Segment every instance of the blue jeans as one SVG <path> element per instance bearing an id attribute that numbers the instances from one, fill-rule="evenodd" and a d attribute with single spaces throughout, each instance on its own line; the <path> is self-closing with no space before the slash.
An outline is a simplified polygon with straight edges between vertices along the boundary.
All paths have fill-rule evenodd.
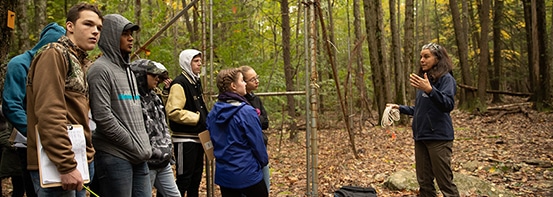
<path id="1" fill-rule="evenodd" d="M 263 178 L 267 188 L 268 192 L 270 192 L 270 174 L 269 165 L 265 165 L 267 166 L 264 166 L 262 170 L 263 172 Z"/>
<path id="2" fill-rule="evenodd" d="M 167 166 L 162 168 L 156 169 L 150 169 L 149 173 L 150 177 L 151 185 L 152 185 L 157 189 L 157 193 L 162 195 L 164 197 L 181 197 L 181 195 L 177 187 L 173 173 L 173 171 L 170 164 L 167 164 Z"/>
<path id="3" fill-rule="evenodd" d="M 97 151 L 95 157 L 95 165 L 97 176 L 96 176 L 99 189 L 96 193 L 100 196 L 121 197 L 152 197 L 152 189 L 150 183 L 149 171 L 146 161 L 138 164 L 133 164 L 126 160 L 122 159 L 101 151 Z"/>
<path id="4" fill-rule="evenodd" d="M 44 197 L 86 197 L 86 191 L 84 188 L 80 191 L 72 190 L 63 190 L 61 186 L 57 187 L 46 188 L 42 188 L 40 182 L 40 178 L 39 171 L 37 170 L 33 170 L 29 171 L 37 196 Z M 94 175 L 95 171 L 94 166 L 94 161 L 89 164 L 89 169 L 90 178 L 91 180 Z"/>

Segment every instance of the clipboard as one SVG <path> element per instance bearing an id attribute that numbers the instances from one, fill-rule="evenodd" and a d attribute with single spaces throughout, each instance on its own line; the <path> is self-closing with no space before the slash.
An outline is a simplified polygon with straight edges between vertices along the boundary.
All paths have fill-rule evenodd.
<path id="1" fill-rule="evenodd" d="M 208 130 L 206 130 L 198 134 L 199 139 L 200 137 L 200 141 L 202 144 L 203 149 L 204 147 L 204 151 L 209 160 L 213 160 L 214 158 L 213 147 L 214 149 L 212 142 L 210 138 L 210 134 Z"/>
<path id="2" fill-rule="evenodd" d="M 90 182 L 90 176 L 88 167 L 88 163 L 86 151 L 86 139 L 84 134 L 84 130 L 82 125 L 68 125 L 67 130 L 72 146 L 72 151 L 74 152 L 75 158 L 77 162 L 77 169 L 81 174 L 85 184 Z M 46 188 L 62 186 L 61 181 L 61 176 L 56 167 L 54 163 L 50 160 L 42 146 L 40 138 L 39 131 L 38 127 L 35 124 L 36 135 L 37 151 L 39 168 L 40 182 L 42 188 Z"/>

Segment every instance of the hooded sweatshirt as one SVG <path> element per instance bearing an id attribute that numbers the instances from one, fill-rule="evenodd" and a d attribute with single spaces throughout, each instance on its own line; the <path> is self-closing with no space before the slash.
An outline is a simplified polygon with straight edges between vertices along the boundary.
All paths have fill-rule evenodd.
<path id="1" fill-rule="evenodd" d="M 223 187 L 238 189 L 249 187 L 260 182 L 263 178 L 262 168 L 268 164 L 268 156 L 266 148 L 263 142 L 263 136 L 260 122 L 256 110 L 251 106 L 244 102 L 240 102 L 233 100 L 215 102 L 214 106 L 207 116 L 207 127 L 210 132 L 211 140 L 213 144 L 216 164 L 215 183 Z"/>
<path id="2" fill-rule="evenodd" d="M 183 141 L 175 138 L 182 138 L 181 134 L 187 135 L 188 134 L 196 135 L 206 129 L 205 122 L 205 118 L 207 114 L 207 109 L 202 94 L 202 87 L 199 75 L 193 74 L 191 67 L 191 62 L 194 57 L 201 54 L 200 51 L 192 49 L 186 49 L 181 52 L 179 56 L 179 62 L 183 72 L 172 81 L 168 98 L 166 105 L 166 111 L 168 116 L 170 129 L 173 131 L 174 142 L 196 142 L 199 143 L 199 139 L 186 139 Z"/>
<path id="3" fill-rule="evenodd" d="M 3 112 L 6 118 L 19 132 L 25 136 L 27 136 L 27 125 L 26 102 L 25 98 L 26 92 L 26 88 L 27 76 L 33 57 L 41 47 L 51 42 L 55 42 L 66 33 L 65 29 L 54 22 L 44 27 L 41 33 L 39 42 L 31 49 L 11 59 L 7 66 L 8 67 L 5 79 L 4 87 L 2 95 L 3 99 L 2 106 Z"/>
<path id="4" fill-rule="evenodd" d="M 28 129 L 27 170 L 38 170 L 37 141 L 37 133 L 40 137 L 40 141 L 47 156 L 54 164 L 60 174 L 65 174 L 74 170 L 77 164 L 67 130 L 67 124 L 79 124 L 83 126 L 86 143 L 86 148 L 88 163 L 92 162 L 95 152 L 92 143 L 88 114 L 89 110 L 88 87 L 85 74 L 90 62 L 87 58 L 87 52 L 76 45 L 66 36 L 62 36 L 57 42 L 46 45 L 37 52 L 30 66 L 26 88 L 27 118 Z"/>
<path id="5" fill-rule="evenodd" d="M 89 85 L 90 101 L 92 117 L 98 127 L 93 134 L 93 142 L 96 150 L 104 152 L 128 161 L 134 164 L 144 162 L 149 159 L 152 153 L 147 133 L 145 130 L 139 93 L 135 77 L 129 66 L 129 56 L 121 53 L 120 46 L 120 38 L 124 28 L 130 21 L 118 14 L 109 14 L 104 17 L 102 33 L 98 45 L 103 54 L 99 59 L 95 61 L 89 70 L 87 78 Z"/>
<path id="6" fill-rule="evenodd" d="M 146 132 L 148 132 L 152 149 L 152 156 L 148 162 L 148 166 L 150 170 L 163 168 L 167 166 L 171 159 L 173 145 L 171 139 L 171 135 L 168 128 L 166 118 L 164 106 L 162 100 L 156 93 L 155 89 L 150 89 L 148 86 L 148 73 L 147 66 L 156 66 L 159 70 L 166 71 L 163 65 L 153 61 L 141 59 L 132 62 L 131 68 L 136 76 L 142 104 L 142 111 L 145 123 Z"/>

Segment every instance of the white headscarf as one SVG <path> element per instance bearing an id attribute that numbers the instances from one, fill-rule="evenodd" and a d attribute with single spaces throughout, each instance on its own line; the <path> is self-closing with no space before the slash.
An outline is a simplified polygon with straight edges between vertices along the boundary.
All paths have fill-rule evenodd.
<path id="1" fill-rule="evenodd" d="M 193 49 L 186 49 L 182 51 L 179 56 L 179 64 L 183 71 L 184 71 L 196 82 L 200 79 L 199 73 L 195 75 L 192 71 L 191 64 L 192 59 L 196 56 L 199 55 L 201 55 L 201 52 L 197 50 Z"/>

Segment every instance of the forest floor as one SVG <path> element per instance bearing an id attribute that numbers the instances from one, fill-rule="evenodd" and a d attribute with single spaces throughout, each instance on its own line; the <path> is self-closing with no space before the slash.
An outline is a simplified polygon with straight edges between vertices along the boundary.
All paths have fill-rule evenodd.
<path id="1" fill-rule="evenodd" d="M 501 111 L 493 110 L 485 114 L 476 115 L 455 110 L 451 113 L 454 124 L 456 138 L 454 142 L 452 164 L 455 172 L 475 176 L 494 184 L 497 188 L 507 190 L 518 196 L 532 197 L 545 196 L 553 197 L 553 113 L 539 113 L 526 107 L 521 107 L 509 113 L 500 114 Z M 354 155 L 345 126 L 337 111 L 320 114 L 318 134 L 318 185 L 317 196 L 333 197 L 333 192 L 343 186 L 350 185 L 375 187 L 379 197 L 396 197 L 417 196 L 417 191 L 393 191 L 386 188 L 383 184 L 386 178 L 395 172 L 403 170 L 414 171 L 414 144 L 410 127 L 406 126 L 393 126 L 386 130 L 379 126 L 380 121 L 373 120 L 365 121 L 361 127 L 359 121 L 354 121 L 355 143 L 358 159 Z M 271 189 L 270 196 L 282 197 L 308 196 L 305 132 L 305 124 L 300 124 L 297 142 L 288 140 L 289 133 L 286 129 L 282 130 L 277 122 L 273 120 L 272 128 L 268 130 L 269 140 L 268 150 L 270 159 L 271 177 Z M 6 178 L 3 182 L 3 196 L 9 196 L 12 187 Z M 203 179 L 199 196 L 206 196 L 205 179 Z M 469 192 L 461 196 L 487 196 Z M 221 196 L 217 186 L 214 196 Z M 510 100 L 505 103 L 515 103 L 520 101 Z M 371 119 L 377 119 L 377 115 L 373 114 Z"/>
<path id="2" fill-rule="evenodd" d="M 487 114 L 474 115 L 456 110 L 451 113 L 454 124 L 456 138 L 454 142 L 452 164 L 454 172 L 475 176 L 494 184 L 496 188 L 508 190 L 516 196 L 553 196 L 553 113 L 539 113 L 526 107 L 520 107 L 503 114 L 504 111 L 490 110 Z M 355 123 L 355 144 L 359 158 L 355 159 L 344 123 L 331 118 L 340 115 L 321 114 L 319 123 L 318 160 L 318 196 L 333 196 L 334 191 L 345 185 L 368 186 L 375 187 L 379 196 L 417 196 L 417 191 L 392 191 L 384 187 L 385 178 L 395 172 L 403 170 L 414 171 L 414 143 L 410 126 L 393 126 L 387 130 L 380 127 L 380 121 L 367 122 L 362 128 Z M 271 130 L 269 137 L 269 150 L 271 173 L 271 196 L 305 196 L 308 191 L 306 183 L 307 176 L 305 132 L 300 132 L 298 142 L 293 142 L 287 139 L 287 133 L 280 140 L 280 130 Z M 461 196 L 486 196 L 468 192 Z M 512 100 L 507 102 L 511 104 L 518 101 Z"/>

